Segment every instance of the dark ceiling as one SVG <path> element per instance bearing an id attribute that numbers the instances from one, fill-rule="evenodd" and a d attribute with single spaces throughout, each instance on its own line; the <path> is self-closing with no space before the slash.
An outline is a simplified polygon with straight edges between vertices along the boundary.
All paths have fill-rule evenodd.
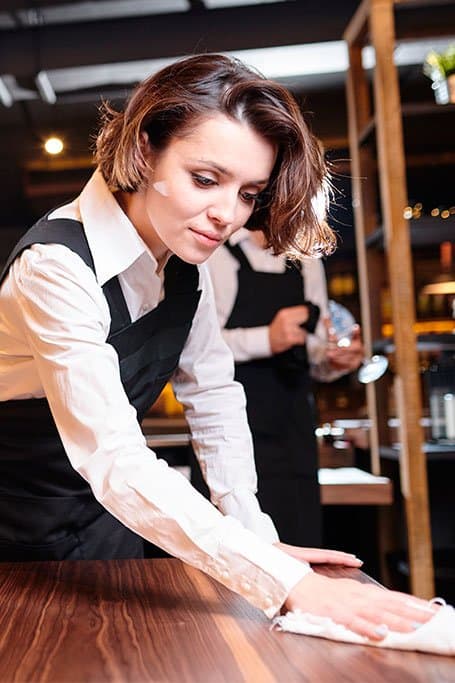
<path id="1" fill-rule="evenodd" d="M 146 75 L 138 76 L 140 61 L 211 51 L 227 51 L 320 41 L 338 40 L 358 3 L 354 0 L 311 2 L 284 1 L 252 5 L 244 0 L 244 5 L 210 9 L 210 1 L 140 0 L 117 0 L 75 3 L 67 0 L 15 1 L 0 1 L 0 76 L 12 97 L 10 107 L 0 103 L 0 179 L 1 183 L 0 218 L 4 247 L 21 230 L 48 208 L 74 195 L 90 172 L 89 145 L 97 124 L 97 108 L 102 97 L 120 104 L 136 82 Z M 307 77 L 309 89 L 324 89 L 323 81 L 337 88 L 338 132 L 345 136 L 344 98 L 340 79 L 329 74 L 323 78 Z M 55 74 L 60 69 L 68 69 L 59 90 L 55 87 L 56 103 L 45 102 L 35 82 L 38 73 Z M 65 152 L 56 160 L 43 153 L 43 140 L 50 133 L 58 133 L 66 142 Z M 93 77 L 90 67 L 104 67 Z M 293 85 L 301 89 L 301 79 L 293 79 Z M 188 8 L 178 11 L 179 4 Z"/>
<path id="2" fill-rule="evenodd" d="M 120 104 L 136 82 L 146 76 L 147 61 L 209 51 L 229 51 L 341 40 L 346 25 L 358 6 L 358 0 L 321 0 L 310 2 L 291 0 L 253 4 L 253 0 L 231 0 L 233 6 L 223 7 L 223 0 L 102 0 L 91 2 L 61 0 L 11 1 L 0 1 L 0 174 L 1 190 L 0 203 L 1 253 L 14 236 L 44 211 L 74 195 L 90 172 L 90 141 L 96 131 L 97 109 L 102 97 Z M 345 74 L 342 70 L 320 75 L 296 75 L 284 81 L 311 114 L 314 131 L 331 146 L 344 150 L 347 134 L 344 88 Z M 57 159 L 50 159 L 42 150 L 43 139 L 52 132 L 61 135 L 66 144 L 65 152 Z M 454 2 L 425 3 L 443 6 L 455 28 Z M 416 67 L 406 67 L 402 73 L 411 82 L 416 74 Z M 442 16 L 430 12 L 425 21 L 440 22 Z M 423 80 L 418 67 L 418 80 Z M 45 85 L 51 86 L 46 95 Z"/>

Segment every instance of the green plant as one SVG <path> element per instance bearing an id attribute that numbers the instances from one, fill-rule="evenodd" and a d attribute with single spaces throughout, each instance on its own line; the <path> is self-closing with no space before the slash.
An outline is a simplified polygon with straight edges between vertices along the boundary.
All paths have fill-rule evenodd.
<path id="1" fill-rule="evenodd" d="M 435 82 L 444 80 L 451 74 L 455 73 L 455 42 L 454 44 L 449 45 L 445 51 L 441 53 L 432 50 L 426 55 L 423 66 L 423 73 Z"/>

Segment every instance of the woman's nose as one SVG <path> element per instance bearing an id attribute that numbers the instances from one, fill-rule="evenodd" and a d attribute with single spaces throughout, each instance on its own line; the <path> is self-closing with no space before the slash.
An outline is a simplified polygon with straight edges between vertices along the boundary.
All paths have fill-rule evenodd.
<path id="1" fill-rule="evenodd" d="M 234 198 L 230 196 L 223 196 L 209 207 L 208 212 L 209 218 L 219 224 L 224 225 L 228 225 L 234 223 L 236 217 L 237 201 L 237 196 Z"/>

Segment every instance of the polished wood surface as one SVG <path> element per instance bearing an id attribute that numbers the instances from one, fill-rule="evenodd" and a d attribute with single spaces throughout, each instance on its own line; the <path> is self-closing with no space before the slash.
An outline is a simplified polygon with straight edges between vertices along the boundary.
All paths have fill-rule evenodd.
<path id="1" fill-rule="evenodd" d="M 393 501 L 393 487 L 391 479 L 387 479 L 387 481 L 379 483 L 357 483 L 345 484 L 337 483 L 331 484 L 325 483 L 320 486 L 321 503 L 324 505 L 390 505 Z"/>
<path id="2" fill-rule="evenodd" d="M 453 658 L 372 648 L 269 630 L 270 622 L 261 612 L 202 573 L 174 559 L 145 560 L 21 563 L 0 564 L 0 682 L 5 683 L 85 683 L 154 681 L 184 683 L 257 683 L 305 681 L 319 683 L 339 681 L 388 681 L 438 683 L 455 680 L 455 664 Z M 362 581 L 371 580 L 357 570 L 322 567 L 324 573 L 335 576 L 353 576 Z"/>

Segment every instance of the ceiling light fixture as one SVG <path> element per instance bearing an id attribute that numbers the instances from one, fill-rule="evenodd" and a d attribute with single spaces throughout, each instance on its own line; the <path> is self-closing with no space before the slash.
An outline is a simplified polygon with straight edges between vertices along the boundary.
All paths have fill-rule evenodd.
<path id="1" fill-rule="evenodd" d="M 35 78 L 35 82 L 40 95 L 43 101 L 47 102 L 49 104 L 55 104 L 57 100 L 57 96 L 46 71 L 40 71 Z"/>
<path id="2" fill-rule="evenodd" d="M 12 94 L 9 89 L 5 80 L 1 75 L 0 77 L 0 100 L 4 106 L 9 108 L 13 105 L 14 99 Z"/>
<path id="3" fill-rule="evenodd" d="M 455 294 L 455 276 L 448 273 L 443 273 L 438 275 L 433 282 L 423 287 L 422 294 L 433 295 L 444 295 Z"/>
<path id="4" fill-rule="evenodd" d="M 446 295 L 455 294 L 455 275 L 452 266 L 452 260 L 453 246 L 451 242 L 446 241 L 440 244 L 440 260 L 442 272 L 435 277 L 433 281 L 422 288 L 422 294 L 433 295 Z"/>
<path id="5" fill-rule="evenodd" d="M 64 143 L 59 137 L 53 136 L 46 139 L 44 144 L 44 148 L 47 153 L 51 155 L 57 155 L 62 152 L 64 148 Z"/>

